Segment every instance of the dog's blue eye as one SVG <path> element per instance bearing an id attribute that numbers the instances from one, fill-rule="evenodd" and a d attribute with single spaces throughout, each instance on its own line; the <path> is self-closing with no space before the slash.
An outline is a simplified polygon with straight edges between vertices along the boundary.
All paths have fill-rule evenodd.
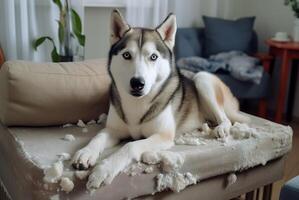
<path id="1" fill-rule="evenodd" d="M 124 52 L 122 55 L 124 59 L 129 60 L 132 58 L 130 53 L 128 52 Z"/>
<path id="2" fill-rule="evenodd" d="M 157 60 L 158 56 L 157 55 L 153 53 L 150 57 L 151 60 L 153 61 Z"/>

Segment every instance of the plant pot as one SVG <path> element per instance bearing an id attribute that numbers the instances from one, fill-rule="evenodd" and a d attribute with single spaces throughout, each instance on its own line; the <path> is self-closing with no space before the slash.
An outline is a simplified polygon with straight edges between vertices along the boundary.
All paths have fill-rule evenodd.
<path id="1" fill-rule="evenodd" d="M 296 18 L 294 22 L 294 28 L 293 39 L 295 42 L 299 42 L 299 18 Z"/>
<path id="2" fill-rule="evenodd" d="M 59 56 L 60 58 L 60 62 L 70 62 L 74 61 L 74 60 L 73 56 Z"/>

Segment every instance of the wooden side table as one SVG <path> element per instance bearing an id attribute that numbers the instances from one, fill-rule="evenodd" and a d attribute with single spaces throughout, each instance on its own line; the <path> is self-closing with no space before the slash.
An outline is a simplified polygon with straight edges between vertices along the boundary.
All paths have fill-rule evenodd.
<path id="1" fill-rule="evenodd" d="M 275 121 L 279 123 L 282 121 L 282 114 L 284 109 L 287 91 L 287 85 L 289 77 L 290 65 L 290 63 L 294 60 L 299 59 L 299 42 L 279 42 L 271 40 L 267 40 L 266 43 L 269 47 L 269 54 L 273 56 L 274 58 L 277 57 L 281 57 L 282 61 L 282 63 L 280 69 L 280 74 L 279 87 L 277 103 L 277 108 L 275 116 Z M 297 74 L 294 74 L 298 71 L 296 70 L 295 70 L 292 75 L 291 86 L 294 89 L 296 82 Z M 290 91 L 290 97 L 292 97 L 290 103 L 293 104 L 294 95 L 294 91 L 291 91 Z M 292 106 L 294 105 L 287 105 L 290 106 L 293 110 Z M 297 69 L 297 66 L 292 67 Z"/>
<path id="2" fill-rule="evenodd" d="M 5 60 L 3 51 L 1 47 L 0 48 L 0 69 Z"/>

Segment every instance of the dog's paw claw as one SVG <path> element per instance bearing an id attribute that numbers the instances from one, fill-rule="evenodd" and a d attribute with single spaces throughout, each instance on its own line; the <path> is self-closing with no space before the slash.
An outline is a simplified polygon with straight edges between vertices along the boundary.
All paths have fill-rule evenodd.
<path id="1" fill-rule="evenodd" d="M 91 190 L 96 189 L 104 185 L 107 185 L 111 183 L 117 174 L 117 170 L 116 172 L 113 167 L 109 167 L 105 165 L 102 164 L 95 167 L 93 171 L 89 177 L 88 181 L 86 186 L 88 190 Z"/>
<path id="2" fill-rule="evenodd" d="M 96 151 L 92 151 L 91 149 L 85 147 L 76 152 L 73 158 L 72 163 L 73 168 L 77 169 L 78 170 L 85 170 L 92 166 L 94 166 L 96 162 L 99 155 Z"/>
<path id="3" fill-rule="evenodd" d="M 218 126 L 214 128 L 213 132 L 215 136 L 215 137 L 220 138 L 224 138 L 228 136 L 230 132 L 231 124 L 232 123 L 224 122 L 218 125 Z"/>

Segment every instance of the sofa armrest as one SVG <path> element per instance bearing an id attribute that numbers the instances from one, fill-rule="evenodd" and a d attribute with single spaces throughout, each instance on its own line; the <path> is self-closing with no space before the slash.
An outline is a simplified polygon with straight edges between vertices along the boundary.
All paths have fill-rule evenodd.
<path id="1" fill-rule="evenodd" d="M 271 63 L 273 59 L 274 58 L 270 55 L 266 53 L 257 53 L 253 55 L 255 57 L 261 61 L 262 65 L 263 66 L 265 71 L 268 72 L 270 72 L 270 69 Z"/>

